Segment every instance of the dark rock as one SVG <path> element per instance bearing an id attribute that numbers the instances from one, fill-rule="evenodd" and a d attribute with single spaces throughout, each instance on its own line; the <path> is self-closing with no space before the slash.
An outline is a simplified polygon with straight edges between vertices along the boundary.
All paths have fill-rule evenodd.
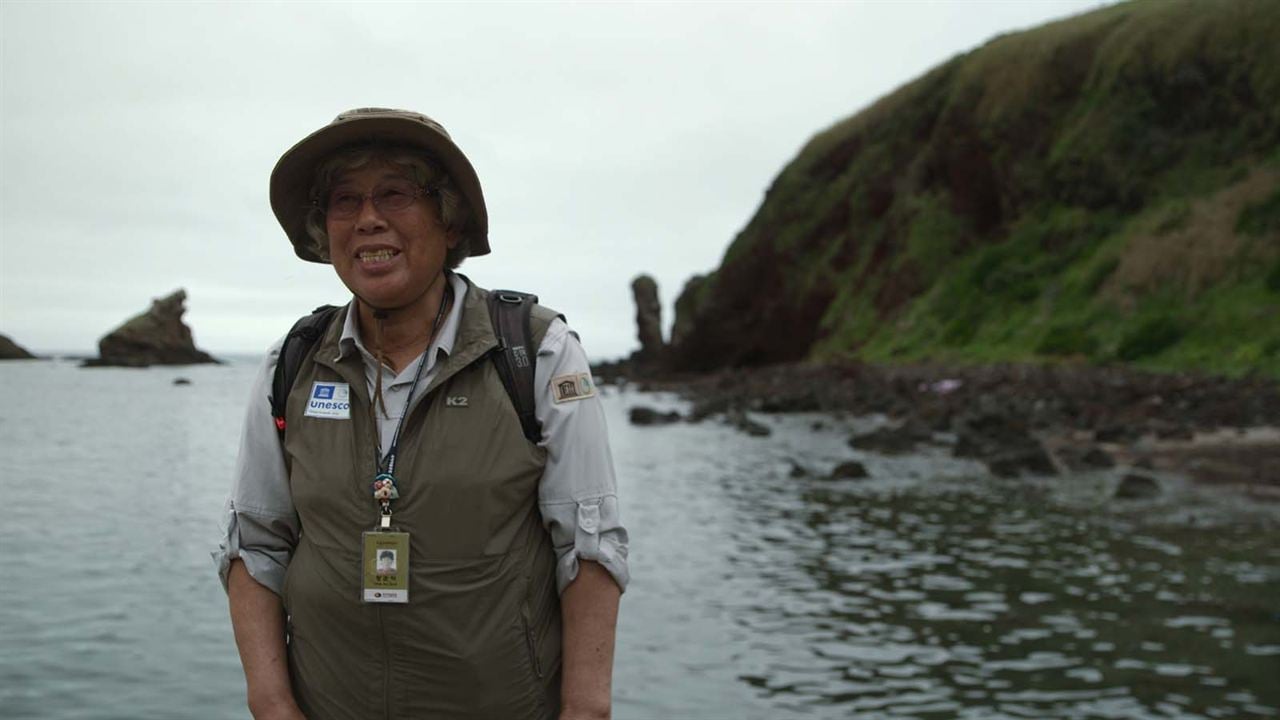
<path id="1" fill-rule="evenodd" d="M 1081 456 L 1082 463 L 1085 467 L 1092 468 L 1101 469 L 1113 467 L 1115 463 L 1111 456 L 1099 448 L 1092 447 Z"/>
<path id="2" fill-rule="evenodd" d="M 755 408 L 761 412 L 775 414 L 805 412 L 814 412 L 821 409 L 820 401 L 814 392 L 810 391 L 796 394 L 785 394 L 762 398 Z"/>
<path id="3" fill-rule="evenodd" d="M 1061 447 L 1057 452 L 1057 456 L 1068 469 L 1075 470 L 1086 470 L 1105 469 L 1113 467 L 1115 463 L 1111 456 L 1096 446 L 1083 447 Z"/>
<path id="4" fill-rule="evenodd" d="M 180 289 L 166 297 L 153 300 L 151 308 L 146 312 L 134 317 L 99 340 L 99 357 L 85 361 L 84 366 L 107 366 L 146 367 L 152 365 L 180 365 L 219 362 L 211 356 L 195 347 L 191 330 L 182 320 L 185 309 L 186 292 Z"/>
<path id="5" fill-rule="evenodd" d="M 1094 430 L 1094 440 L 1098 442 L 1113 443 L 1126 443 L 1134 441 L 1140 436 L 1140 432 L 1133 426 L 1126 424 L 1114 424 L 1106 426 Z"/>
<path id="6" fill-rule="evenodd" d="M 1040 475 L 1051 475 L 1056 474 L 1057 470 L 1047 453 L 1039 444 L 1033 441 L 1034 444 L 1028 444 L 1007 450 L 985 460 L 992 473 L 1000 477 L 1015 477 L 1025 472 Z"/>
<path id="7" fill-rule="evenodd" d="M 794 460 L 789 460 L 790 468 L 788 477 L 795 478 L 807 477 L 810 473 L 806 468 Z"/>
<path id="8" fill-rule="evenodd" d="M 0 334 L 0 360 L 25 359 L 33 359 L 37 357 L 13 341 L 7 336 Z"/>
<path id="9" fill-rule="evenodd" d="M 659 300 L 657 283 L 650 275 L 642 274 L 632 281 L 631 287 L 636 308 L 636 319 L 640 349 L 631 357 L 634 363 L 641 366 L 650 366 L 659 364 L 665 355 L 666 347 L 662 334 L 661 305 Z"/>
<path id="10" fill-rule="evenodd" d="M 730 425 L 747 434 L 754 437 L 769 437 L 772 433 L 771 429 L 753 420 L 743 411 L 739 409 L 734 409 L 726 413 L 726 420 Z"/>
<path id="11" fill-rule="evenodd" d="M 869 474 L 865 467 L 862 463 L 855 461 L 849 461 L 838 464 L 832 471 L 830 475 L 830 479 L 860 479 L 869 477 Z"/>
<path id="12" fill-rule="evenodd" d="M 681 417 L 679 413 L 674 411 L 663 413 L 651 408 L 642 406 L 635 406 L 630 409 L 628 415 L 631 424 L 644 426 L 653 425 L 663 425 L 681 421 Z"/>
<path id="13" fill-rule="evenodd" d="M 953 450 L 953 456 L 977 459 L 985 463 L 994 474 L 1003 477 L 1013 477 L 1025 472 L 1040 474 L 1056 474 L 1056 467 L 1042 445 L 1029 431 L 1025 423 L 1015 418 L 993 412 L 988 412 L 969 416 L 961 419 L 957 442 Z"/>
<path id="14" fill-rule="evenodd" d="M 172 384 L 176 386 L 183 386 L 190 385 L 193 383 L 190 379 L 183 377 L 178 377 L 173 380 Z"/>
<path id="15" fill-rule="evenodd" d="M 902 454 L 912 451 L 917 443 L 932 440 L 932 430 L 918 421 L 908 421 L 896 427 L 884 427 L 868 433 L 851 437 L 847 444 L 856 449 L 890 455 Z"/>
<path id="16" fill-rule="evenodd" d="M 1115 492 L 1115 499 L 1144 499 L 1158 496 L 1161 491 L 1159 483 L 1155 480 L 1147 476 L 1134 473 L 1130 473 L 1123 476 Z"/>

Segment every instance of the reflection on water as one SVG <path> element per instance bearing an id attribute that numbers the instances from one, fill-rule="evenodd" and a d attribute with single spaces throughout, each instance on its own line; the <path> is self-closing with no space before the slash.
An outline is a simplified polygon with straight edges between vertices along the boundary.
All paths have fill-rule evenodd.
<path id="1" fill-rule="evenodd" d="M 856 422 L 809 417 L 761 418 L 776 429 L 773 438 L 750 438 L 715 423 L 634 429 L 625 422 L 628 405 L 670 400 L 611 391 L 606 399 L 626 523 L 632 535 L 633 584 L 622 601 L 615 675 L 615 717 L 624 720 L 683 718 L 1223 718 L 1280 716 L 1280 526 L 1273 513 L 1214 513 L 1194 495 L 1128 516 L 1090 502 L 1097 476 L 1043 485 L 976 480 L 978 467 L 936 453 L 896 458 L 862 457 L 874 479 L 830 481 L 821 478 L 837 462 L 858 456 L 843 443 Z M 50 362 L 0 366 L 0 551 L 0 718 L 245 718 L 244 690 L 222 595 L 208 559 L 235 452 L 236 433 L 253 365 L 142 371 L 83 371 Z M 1190 514 L 1217 519 L 1196 530 L 1148 519 Z M 809 477 L 790 478 L 792 459 L 814 471 Z M 178 374 L 193 378 L 190 387 L 171 386 Z"/>
<path id="2" fill-rule="evenodd" d="M 717 527 L 703 542 L 637 527 L 636 558 L 647 558 L 652 544 L 668 552 L 635 572 L 667 574 L 666 562 L 695 571 L 687 584 L 663 587 L 676 669 L 666 681 L 675 684 L 686 675 L 731 675 L 751 692 L 750 700 L 736 699 L 739 716 L 1044 718 L 1269 717 L 1280 713 L 1280 532 L 1265 513 L 1199 530 L 1157 525 L 1102 509 L 1071 509 L 1034 484 L 977 480 L 973 469 L 939 455 L 899 459 L 866 458 L 873 481 L 789 477 L 789 457 L 822 471 L 855 454 L 841 443 L 847 431 L 813 432 L 805 418 L 784 418 L 770 440 L 755 441 L 716 427 L 654 429 L 647 438 L 628 435 L 625 457 L 681 456 L 684 472 L 663 477 L 656 462 L 645 481 L 666 507 L 665 519 Z M 662 709 L 695 717 L 735 717 L 715 700 L 678 695 Z M 689 625 L 717 624 L 719 635 L 680 641 Z M 700 665 L 679 660 L 688 653 L 710 655 Z M 654 717 L 624 705 L 623 717 Z M 714 650 L 689 648 L 698 641 L 714 643 Z M 646 514 L 640 522 L 664 521 L 664 516 Z"/>

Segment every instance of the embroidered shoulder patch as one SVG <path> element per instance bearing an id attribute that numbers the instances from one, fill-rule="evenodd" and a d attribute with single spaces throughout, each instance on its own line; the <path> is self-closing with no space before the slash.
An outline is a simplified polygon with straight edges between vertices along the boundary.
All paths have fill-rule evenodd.
<path id="1" fill-rule="evenodd" d="M 564 375 L 553 378 L 551 383 L 554 402 L 558 404 L 566 402 L 579 400 L 594 396 L 597 392 L 590 373 L 575 373 L 577 374 Z"/>

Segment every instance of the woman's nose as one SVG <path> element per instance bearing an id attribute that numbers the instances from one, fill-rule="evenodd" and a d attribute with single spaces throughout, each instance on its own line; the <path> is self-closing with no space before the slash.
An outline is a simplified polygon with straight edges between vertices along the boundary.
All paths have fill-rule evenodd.
<path id="1" fill-rule="evenodd" d="M 366 195 L 362 200 L 361 206 L 357 216 L 356 225 L 357 230 L 365 232 L 382 228 L 386 226 L 386 222 L 385 218 L 377 207 L 370 195 Z"/>

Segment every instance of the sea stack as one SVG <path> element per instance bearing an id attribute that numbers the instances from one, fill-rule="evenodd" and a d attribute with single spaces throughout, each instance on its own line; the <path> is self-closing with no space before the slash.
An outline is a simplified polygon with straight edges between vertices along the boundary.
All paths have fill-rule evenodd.
<path id="1" fill-rule="evenodd" d="M 667 345 L 663 337 L 661 312 L 661 304 L 659 300 L 657 283 L 650 275 L 643 274 L 636 277 L 631 284 L 636 310 L 637 333 L 641 348 L 634 352 L 629 359 L 633 370 L 643 375 L 662 370 L 666 363 Z"/>
<path id="2" fill-rule="evenodd" d="M 0 360 L 29 359 L 37 357 L 16 343 L 6 335 L 0 334 Z"/>
<path id="3" fill-rule="evenodd" d="M 84 366 L 99 367 L 105 366 L 144 367 L 152 365 L 181 365 L 219 362 L 211 356 L 195 347 L 191 330 L 182 320 L 185 309 L 186 293 L 182 288 L 169 295 L 153 300 L 150 309 L 132 318 L 99 340 L 99 358 L 84 361 Z"/>

